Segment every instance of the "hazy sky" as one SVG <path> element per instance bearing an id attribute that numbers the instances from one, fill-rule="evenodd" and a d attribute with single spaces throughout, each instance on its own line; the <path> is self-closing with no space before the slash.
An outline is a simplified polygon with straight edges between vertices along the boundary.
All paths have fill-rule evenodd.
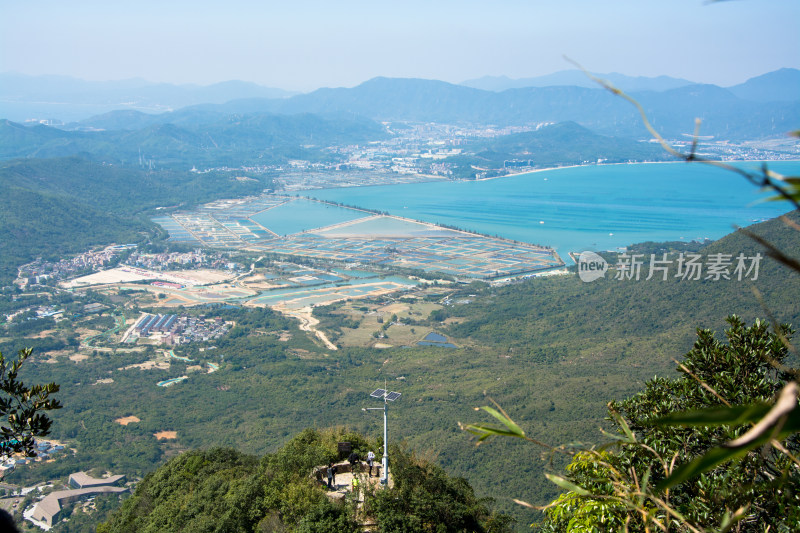
<path id="1" fill-rule="evenodd" d="M 207 84 L 236 79 L 292 90 L 309 90 L 323 86 L 352 86 L 375 76 L 430 78 L 458 82 L 487 75 L 506 75 L 513 78 L 536 76 L 572 68 L 562 57 L 569 56 L 593 71 L 652 76 L 663 74 L 727 86 L 781 67 L 800 67 L 800 0 L 744 0 L 708 3 L 704 0 L 434 0 L 421 1 L 291 0 L 280 1 L 88 0 L 0 0 L 0 70 L 34 75 L 49 74 L 68 75 L 91 80 L 114 80 L 139 77 L 158 82 Z"/>

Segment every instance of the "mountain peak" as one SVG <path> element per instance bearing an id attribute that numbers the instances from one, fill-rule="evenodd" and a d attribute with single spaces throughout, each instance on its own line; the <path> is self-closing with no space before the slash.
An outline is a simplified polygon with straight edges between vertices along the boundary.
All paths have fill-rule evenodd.
<path id="1" fill-rule="evenodd" d="M 800 70 L 792 68 L 783 68 L 752 78 L 741 84 L 729 88 L 730 91 L 738 97 L 747 100 L 762 102 L 790 102 L 800 100 Z"/>

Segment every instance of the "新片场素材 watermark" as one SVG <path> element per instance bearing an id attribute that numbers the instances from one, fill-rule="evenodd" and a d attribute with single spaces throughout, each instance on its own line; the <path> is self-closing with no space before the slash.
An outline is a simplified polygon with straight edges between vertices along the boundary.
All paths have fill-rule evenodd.
<path id="1" fill-rule="evenodd" d="M 707 280 L 717 281 L 726 280 L 730 281 L 757 280 L 761 261 L 763 257 L 760 253 L 750 256 L 740 253 L 738 255 L 718 253 L 704 255 L 693 253 L 677 253 L 649 254 L 649 259 L 646 254 L 618 254 L 616 265 L 610 266 L 599 254 L 592 252 L 582 252 L 578 259 L 578 275 L 583 282 L 590 282 L 602 278 L 610 268 L 614 269 L 613 280 L 645 280 L 658 279 L 664 281 L 672 278 L 686 281 Z"/>

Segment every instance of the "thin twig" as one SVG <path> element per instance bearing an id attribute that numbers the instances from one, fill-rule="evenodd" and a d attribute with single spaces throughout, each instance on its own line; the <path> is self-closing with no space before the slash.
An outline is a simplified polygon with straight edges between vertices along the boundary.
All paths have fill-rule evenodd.
<path id="1" fill-rule="evenodd" d="M 778 218 L 785 224 L 790 227 L 798 231 L 800 231 L 800 224 L 798 224 L 785 215 L 782 215 Z"/>
<path id="2" fill-rule="evenodd" d="M 693 378 L 704 388 L 710 392 L 724 404 L 728 407 L 731 407 L 731 404 L 726 400 L 716 391 L 705 382 L 693 373 L 683 364 L 673 358 L 673 361 L 678 364 L 681 369 Z"/>
<path id="3" fill-rule="evenodd" d="M 737 228 L 750 238 L 765 247 L 767 255 L 795 271 L 800 273 L 800 261 L 794 258 L 788 256 L 774 245 L 766 240 L 762 237 L 745 228 Z"/>

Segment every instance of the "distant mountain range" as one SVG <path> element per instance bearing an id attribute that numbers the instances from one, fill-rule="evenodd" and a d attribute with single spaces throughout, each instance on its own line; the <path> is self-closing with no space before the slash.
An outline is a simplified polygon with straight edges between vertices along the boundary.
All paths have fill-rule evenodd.
<path id="1" fill-rule="evenodd" d="M 748 80 L 743 83 L 728 87 L 729 91 L 739 98 L 759 102 L 790 102 L 800 99 L 800 69 L 783 68 Z M 462 82 L 463 86 L 489 91 L 500 92 L 510 89 L 533 87 L 571 86 L 575 87 L 597 88 L 597 83 L 580 70 L 566 70 L 543 76 L 530 78 L 512 79 L 505 76 L 487 76 Z M 594 72 L 594 76 L 609 82 L 614 86 L 628 93 L 647 91 L 661 92 L 699 84 L 685 79 L 665 76 L 651 77 L 634 77 L 616 73 L 603 74 Z"/>
<path id="2" fill-rule="evenodd" d="M 602 88 L 563 85 L 515 88 L 497 92 L 432 80 L 378 77 L 351 88 L 327 88 L 288 97 L 264 96 L 260 94 L 274 90 L 237 82 L 193 89 L 192 98 L 209 98 L 208 102 L 162 113 L 144 113 L 128 107 L 68 124 L 67 129 L 136 130 L 159 124 L 169 124 L 189 129 L 226 120 L 230 117 L 263 113 L 290 115 L 306 113 L 342 117 L 361 117 L 375 121 L 399 121 L 502 126 L 568 122 L 572 121 L 599 134 L 637 139 L 649 138 L 635 107 Z M 702 85 L 672 78 L 634 78 L 616 75 L 622 86 L 651 88 L 629 91 L 643 106 L 653 124 L 667 137 L 676 138 L 692 133 L 695 117 L 702 119 L 701 134 L 728 140 L 738 140 L 777 137 L 796 129 L 800 123 L 800 70 L 782 69 L 726 89 L 713 85 Z M 87 102 L 103 91 L 78 95 L 81 84 L 76 82 L 63 98 Z M 110 82 L 109 86 L 118 94 L 135 86 L 136 79 L 128 82 Z M 574 79 L 574 72 L 569 71 L 548 77 L 548 83 Z M 218 100 L 237 92 L 247 96 L 215 104 L 211 99 L 215 95 Z M 0 112 L 13 103 L 6 96 L 0 104 Z M 168 92 L 179 90 L 174 86 L 157 86 Z M 156 86 L 145 85 L 141 90 L 156 91 Z M 31 88 L 31 98 L 40 96 Z M 14 92 L 6 87 L 1 91 Z"/>
<path id="3" fill-rule="evenodd" d="M 581 71 L 576 69 L 561 71 L 547 75 L 529 78 L 513 79 L 506 76 L 487 76 L 462 82 L 461 85 L 478 89 L 499 92 L 511 89 L 534 87 L 571 86 L 589 88 L 597 88 L 597 84 Z M 650 77 L 633 77 L 617 73 L 601 74 L 593 74 L 610 82 L 615 86 L 627 92 L 638 91 L 663 91 L 696 84 L 694 82 L 679 78 L 674 78 L 666 76 Z"/>
<path id="4" fill-rule="evenodd" d="M 121 110 L 159 114 L 193 106 L 209 110 L 205 104 L 228 104 L 214 111 L 234 113 L 270 112 L 277 113 L 350 113 L 378 119 L 492 123 L 503 124 L 544 120 L 555 121 L 574 120 L 593 128 L 591 116 L 599 113 L 586 109 L 598 105 L 611 113 L 597 118 L 614 122 L 628 115 L 629 106 L 610 97 L 603 98 L 580 90 L 604 91 L 579 70 L 568 70 L 536 78 L 512 79 L 503 76 L 482 78 L 466 81 L 459 85 L 432 80 L 375 78 L 353 88 L 321 89 L 303 95 L 240 81 L 229 81 L 207 86 L 158 84 L 139 79 L 105 82 L 94 82 L 59 76 L 27 76 L 9 73 L 0 74 L 0 116 L 20 123 L 32 119 L 54 119 L 66 122 L 81 121 L 93 116 Z M 713 101 L 719 95 L 730 104 L 731 97 L 750 103 L 792 104 L 800 100 L 800 69 L 783 68 L 751 79 L 714 96 L 703 90 Z M 666 76 L 636 77 L 611 73 L 597 75 L 629 93 L 658 93 L 669 101 L 671 93 L 683 99 L 688 91 L 694 93 L 692 100 L 702 95 L 687 88 L 703 86 L 688 80 Z M 720 134 L 737 129 L 733 123 L 716 128 Z M 743 104 L 739 104 L 736 112 L 752 112 Z M 767 112 L 781 115 L 788 111 L 775 108 Z M 652 94 L 645 97 L 655 103 L 660 97 Z M 682 129 L 692 129 L 693 116 Z M 716 111 L 700 102 L 709 111 L 709 119 Z M 130 129 L 137 127 L 123 122 L 121 128 Z M 564 106 L 573 109 L 573 114 L 565 113 Z"/>
<path id="5" fill-rule="evenodd" d="M 67 122 L 81 119 L 113 110 L 128 109 L 157 113 L 203 103 L 221 103 L 235 99 L 248 98 L 284 98 L 297 93 L 261 86 L 253 83 L 240 81 L 228 81 L 205 86 L 189 84 L 181 85 L 154 83 L 139 79 L 101 82 L 84 80 L 63 76 L 29 76 L 12 73 L 0 73 L 0 117 L 20 121 L 31 119 L 55 119 Z"/>
<path id="6" fill-rule="evenodd" d="M 82 122 L 79 126 L 135 128 L 149 122 L 200 120 L 203 115 L 225 115 L 264 112 L 284 114 L 308 113 L 366 117 L 378 121 L 400 121 L 507 126 L 573 121 L 599 134 L 640 139 L 649 137 L 636 110 L 631 104 L 603 89 L 570 86 L 532 87 L 493 92 L 432 80 L 384 78 L 375 78 L 353 88 L 320 89 L 311 93 L 280 99 L 240 99 L 221 104 L 195 106 L 150 118 L 117 112 Z M 644 91 L 631 93 L 644 107 L 651 121 L 666 136 L 676 138 L 692 132 L 696 116 L 702 119 L 701 134 L 729 140 L 752 139 L 781 136 L 800 125 L 800 97 L 792 101 L 767 101 L 770 94 L 790 94 L 792 81 L 785 73 L 779 72 L 736 89 L 748 94 L 750 99 L 743 99 L 730 90 L 711 85 L 688 85 L 660 92 Z"/>

